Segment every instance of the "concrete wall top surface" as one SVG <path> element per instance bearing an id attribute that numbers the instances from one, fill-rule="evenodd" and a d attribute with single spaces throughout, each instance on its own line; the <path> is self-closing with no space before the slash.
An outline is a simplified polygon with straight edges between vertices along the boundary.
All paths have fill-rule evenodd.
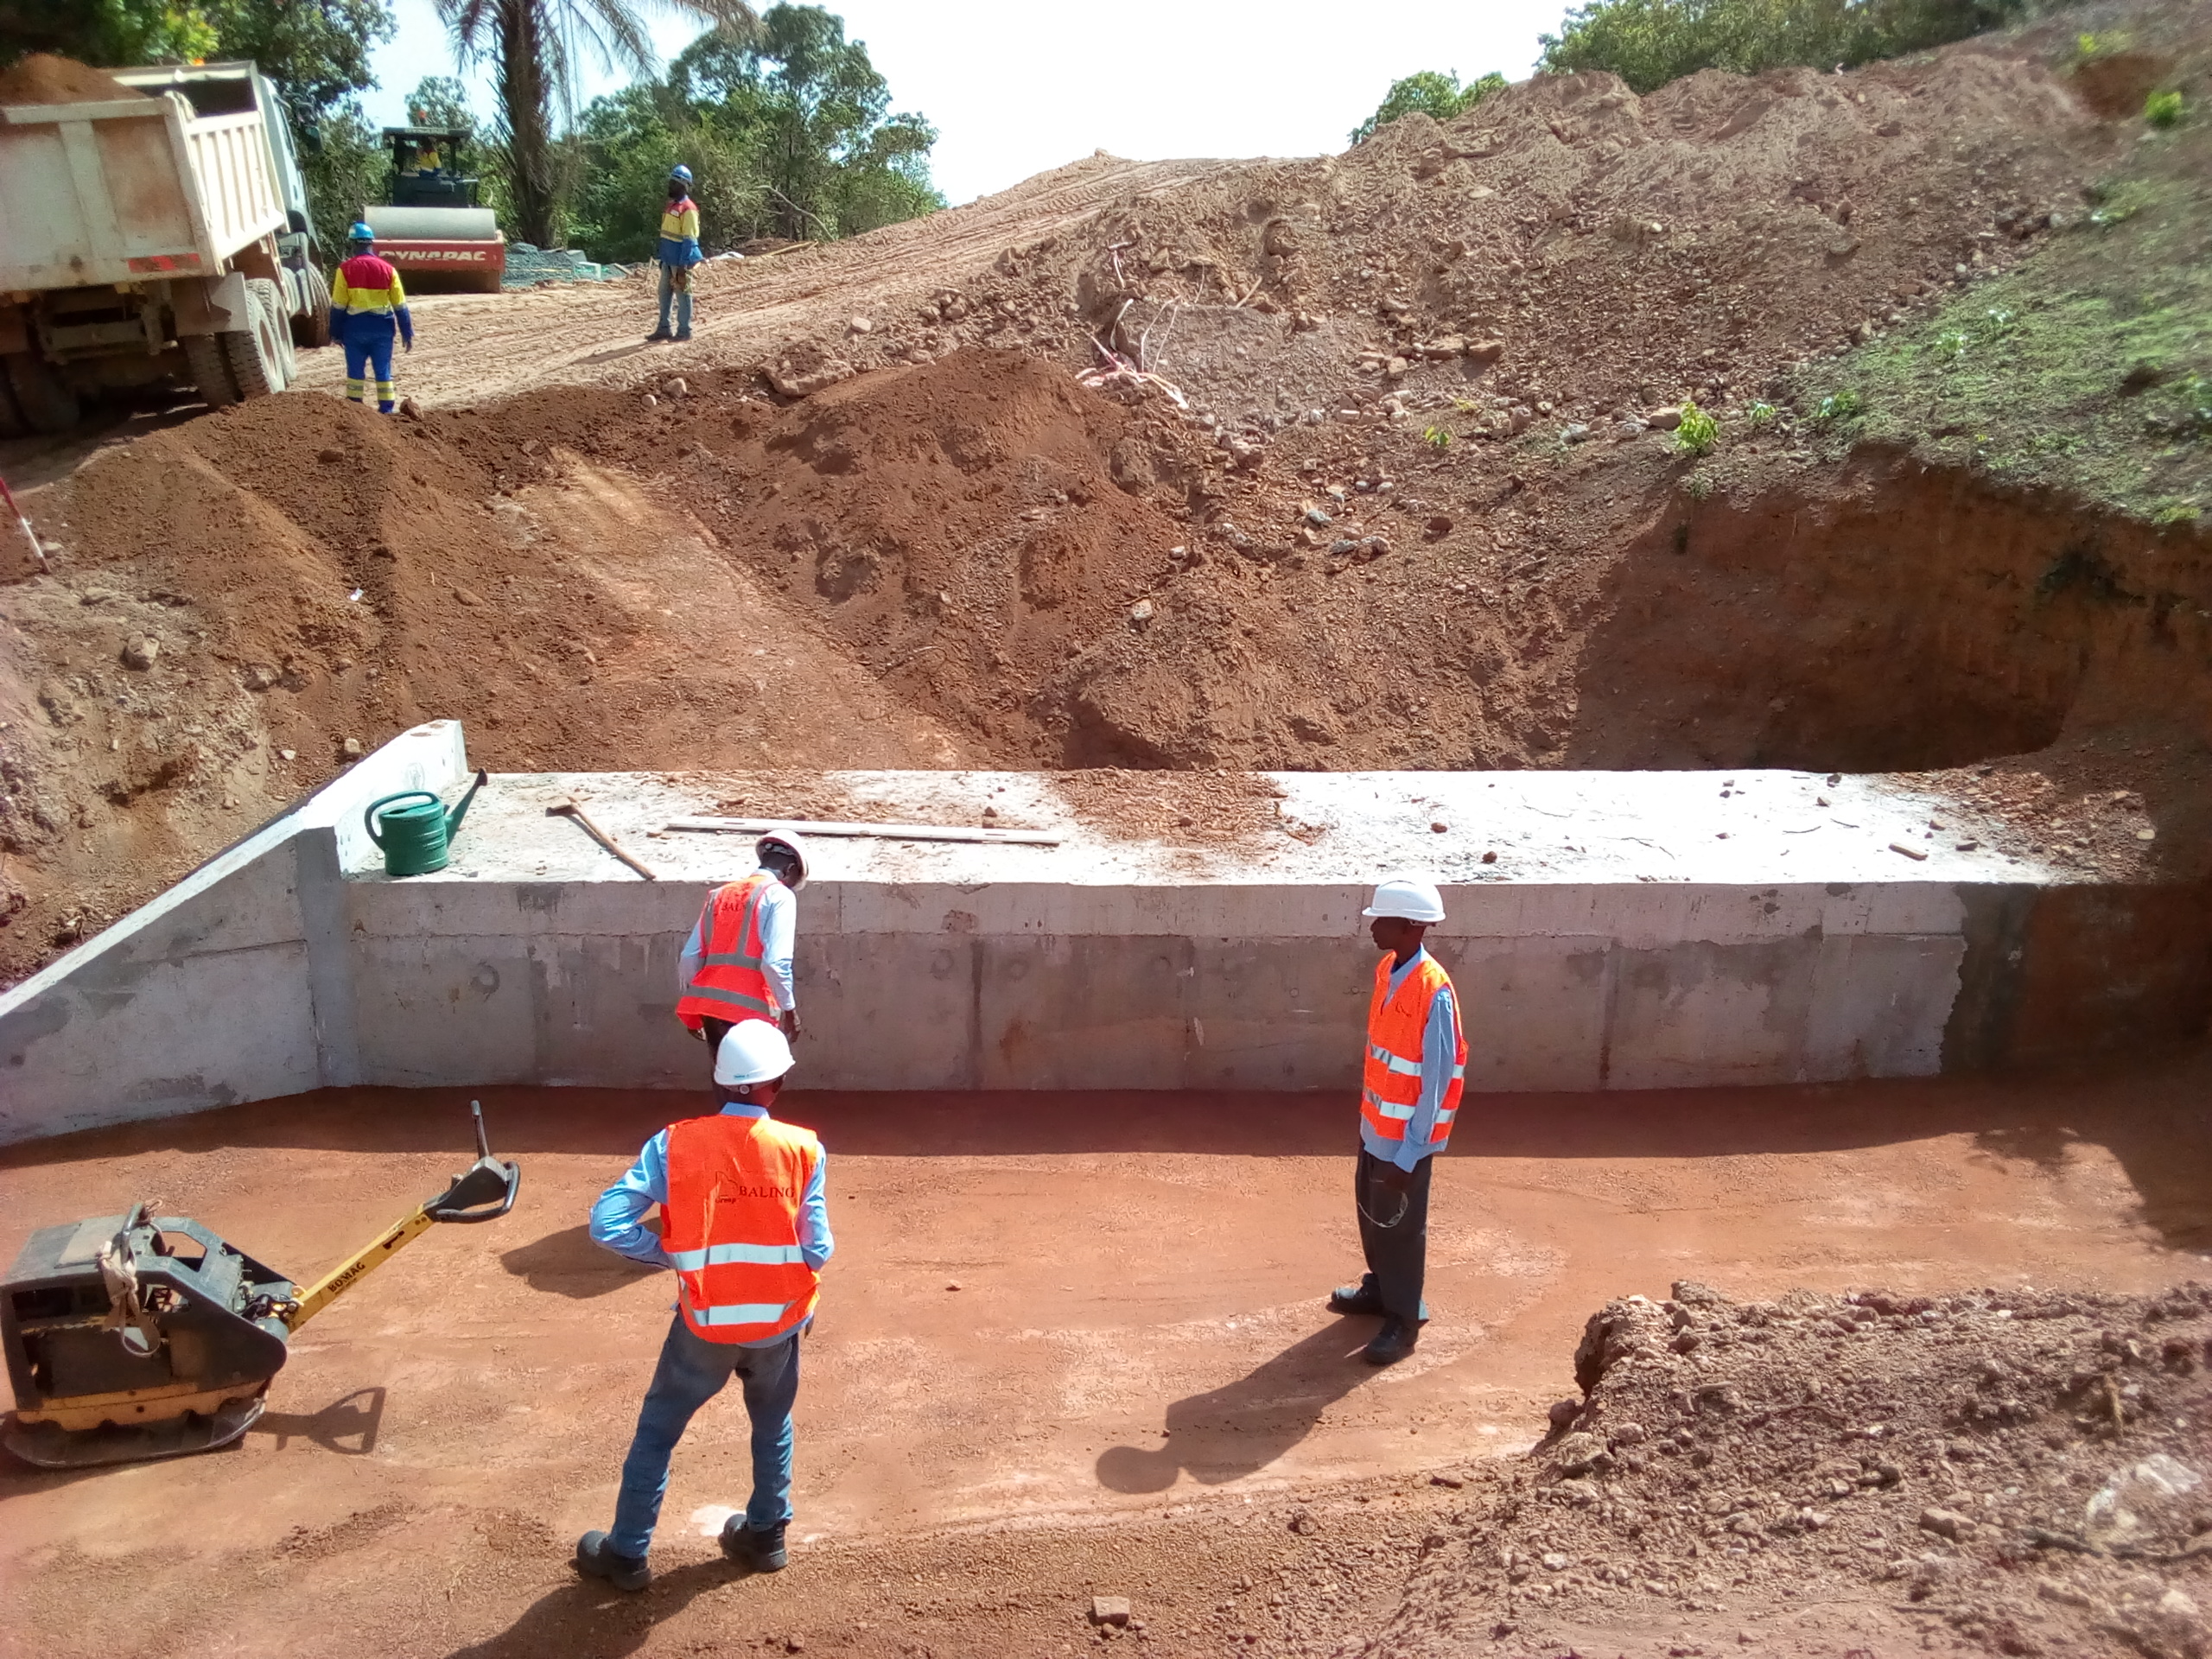
<path id="1" fill-rule="evenodd" d="M 855 772 L 823 774 L 821 791 L 848 798 L 852 818 L 1043 830 L 1062 836 L 1058 845 L 965 844 L 825 836 L 811 837 L 815 880 L 834 884 L 1156 887 L 1364 886 L 1392 874 L 1421 874 L 1447 887 L 1532 888 L 1648 883 L 1733 887 L 1919 884 L 2053 885 L 2081 879 L 2020 850 L 2003 849 L 1959 802 L 1894 778 L 1743 770 L 1729 772 L 1274 773 L 1248 778 L 1147 773 L 1130 781 L 1160 830 L 1118 828 L 1092 805 L 1093 791 L 1038 772 Z M 703 885 L 752 869 L 752 835 L 671 830 L 674 818 L 710 815 L 738 780 L 726 775 L 652 772 L 513 774 L 494 777 L 476 800 L 447 870 L 416 882 L 639 882 L 572 821 L 547 815 L 548 803 L 568 795 L 664 881 Z M 775 792 L 755 775 L 742 779 L 747 816 L 779 817 Z M 345 861 L 351 874 L 382 879 L 365 840 Z M 1192 826 L 1174 828 L 1178 791 L 1187 791 Z"/>

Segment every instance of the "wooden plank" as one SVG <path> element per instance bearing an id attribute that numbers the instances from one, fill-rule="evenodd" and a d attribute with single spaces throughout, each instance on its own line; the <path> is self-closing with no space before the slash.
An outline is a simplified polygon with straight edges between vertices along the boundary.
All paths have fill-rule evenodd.
<path id="1" fill-rule="evenodd" d="M 1062 836 L 1047 831 L 918 824 L 701 817 L 671 818 L 665 826 L 666 830 L 713 833 L 764 834 L 776 830 L 819 836 L 865 837 L 925 842 L 1052 846 L 1061 845 Z"/>

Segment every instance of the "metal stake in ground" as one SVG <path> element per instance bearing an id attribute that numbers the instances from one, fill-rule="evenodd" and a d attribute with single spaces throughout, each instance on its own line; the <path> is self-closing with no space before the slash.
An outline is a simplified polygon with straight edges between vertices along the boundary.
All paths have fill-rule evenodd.
<path id="1" fill-rule="evenodd" d="M 571 817 L 601 847 L 647 880 L 658 880 L 656 874 L 626 851 L 611 837 L 594 825 L 573 798 L 563 795 L 556 798 L 545 808 L 549 816 Z"/>

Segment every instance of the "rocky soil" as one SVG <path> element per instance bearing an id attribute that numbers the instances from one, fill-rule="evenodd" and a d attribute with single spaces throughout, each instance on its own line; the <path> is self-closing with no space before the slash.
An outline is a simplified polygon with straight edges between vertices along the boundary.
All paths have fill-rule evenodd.
<path id="1" fill-rule="evenodd" d="M 2212 1649 L 2212 1287 L 2191 1283 L 2151 1299 L 2026 1289 L 1910 1296 L 1874 1291 L 1739 1304 L 1701 1285 L 1679 1282 L 1663 1303 L 1632 1296 L 1595 1314 L 1575 1360 L 1584 1395 L 1554 1408 L 1551 1433 L 1527 1463 L 1427 1541 L 1427 1560 L 1372 1652 L 1379 1656 L 1784 1653 L 1889 1654 L 1933 1648 L 2018 1655 L 2131 1654 L 2191 1659 Z"/>

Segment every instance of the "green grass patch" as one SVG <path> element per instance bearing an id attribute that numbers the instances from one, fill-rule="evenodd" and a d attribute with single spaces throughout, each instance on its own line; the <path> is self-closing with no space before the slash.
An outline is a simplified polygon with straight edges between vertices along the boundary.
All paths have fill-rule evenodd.
<path id="1" fill-rule="evenodd" d="M 2061 488 L 2147 520 L 2180 524 L 2212 514 L 2212 147 L 2201 124 L 2188 124 L 2131 160 L 2128 169 L 2096 191 L 2094 209 L 2056 232 L 2010 272 L 1960 290 L 1916 322 L 1831 363 L 1809 365 L 1790 377 L 1789 400 L 1821 445 L 1837 455 L 1866 439 L 1910 445 L 1929 460 L 1970 467 L 1999 479 Z"/>

